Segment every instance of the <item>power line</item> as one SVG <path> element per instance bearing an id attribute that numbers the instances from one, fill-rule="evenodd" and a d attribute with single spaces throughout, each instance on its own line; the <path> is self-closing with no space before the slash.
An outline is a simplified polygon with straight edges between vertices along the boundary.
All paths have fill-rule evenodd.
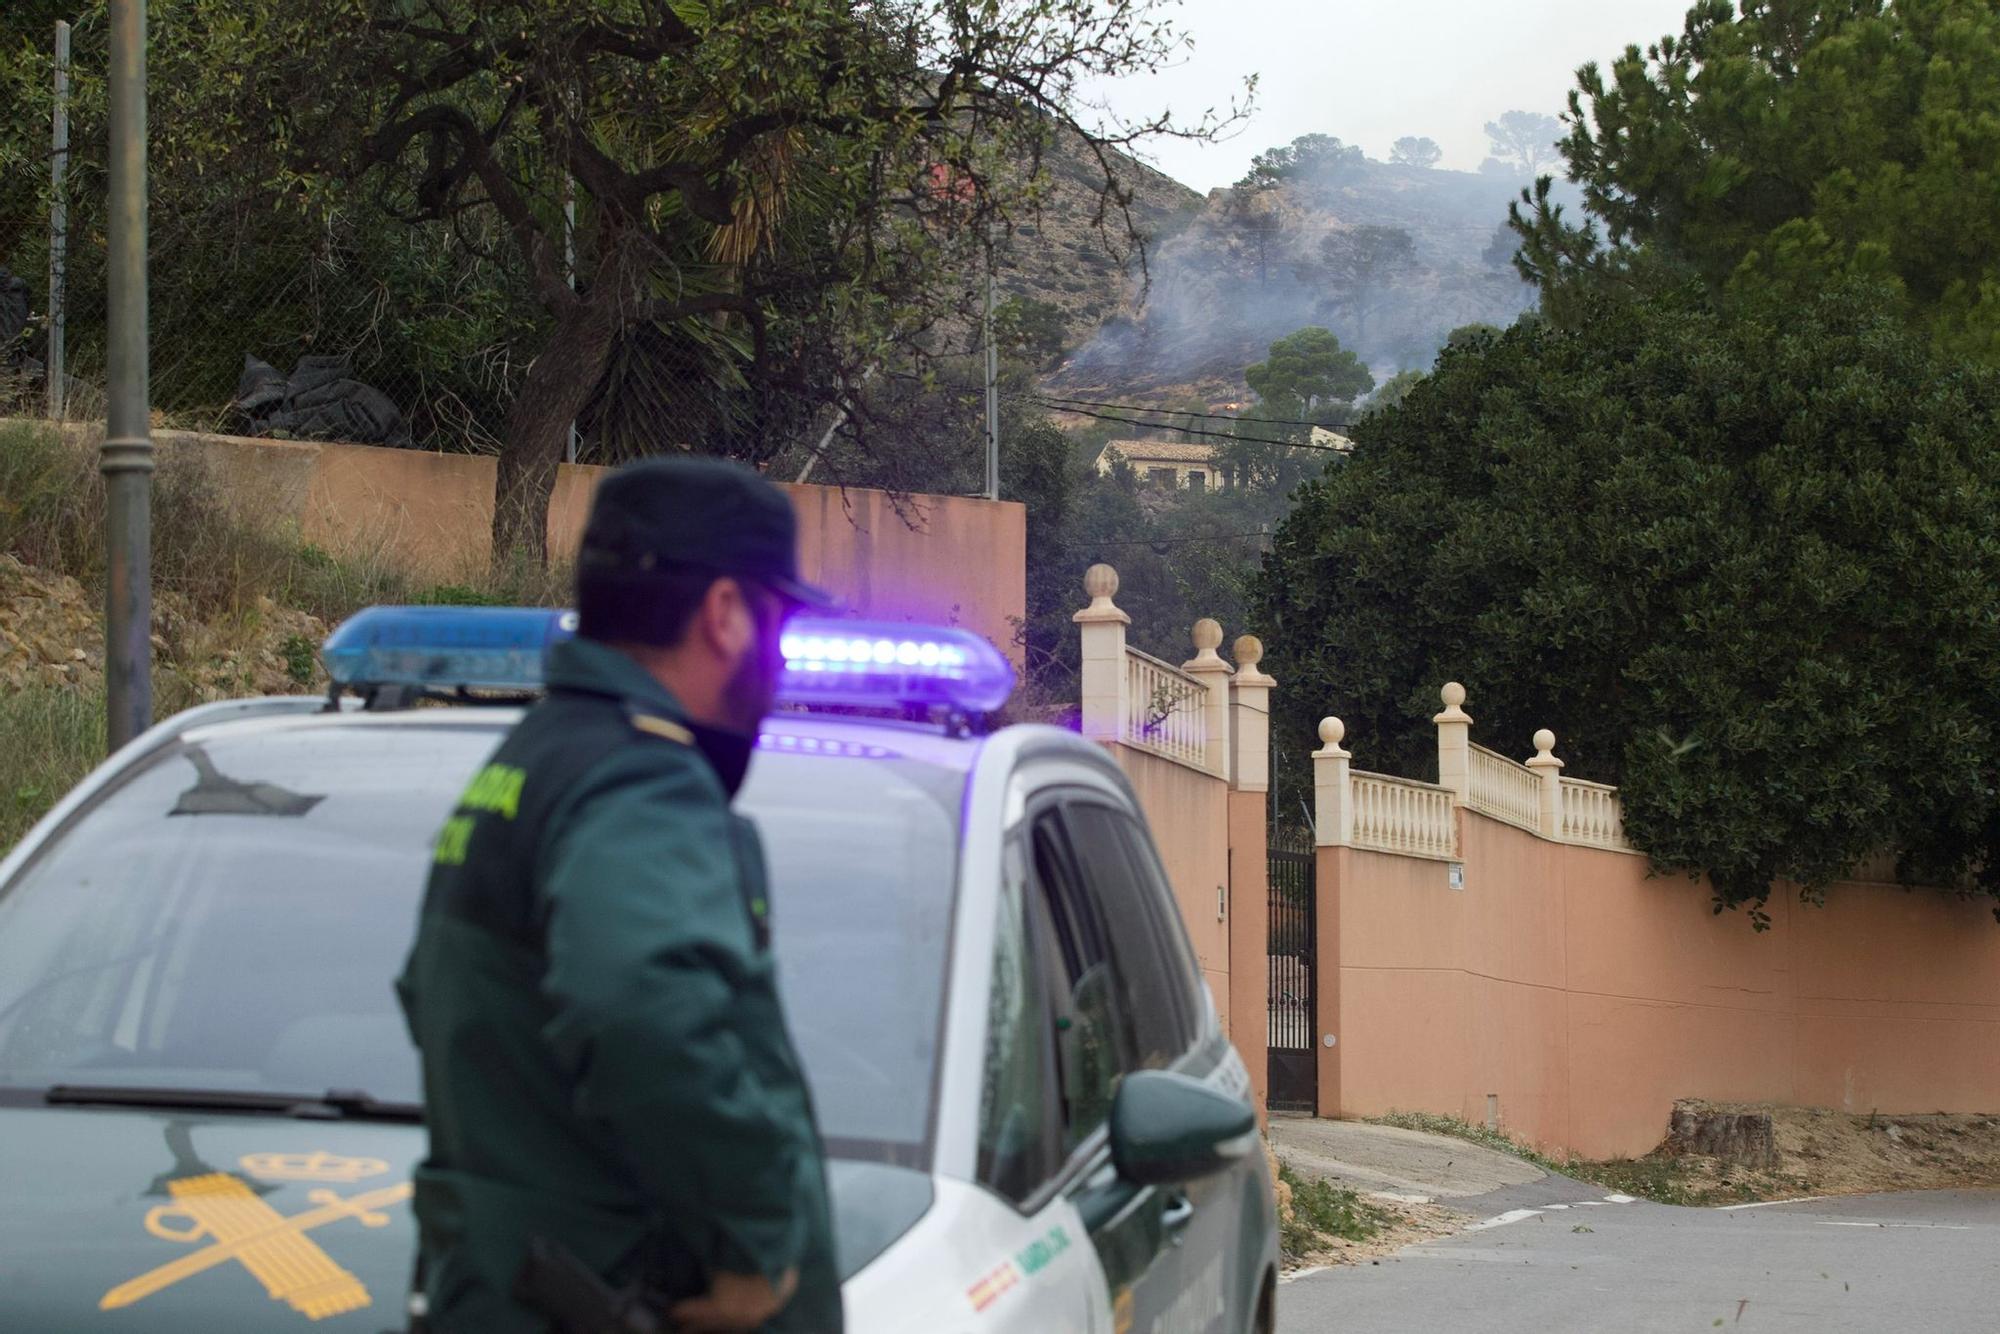
<path id="1" fill-rule="evenodd" d="M 1205 412 L 1195 412 L 1190 410 L 1087 400 L 1042 394 L 1038 396 L 1047 404 L 1079 404 L 1090 407 L 1109 408 L 1124 411 L 1149 413 L 1297 427 L 1303 425 L 1319 425 L 1331 429 L 1343 429 L 1353 426 L 1354 422 L 1332 423 L 1313 423 Z"/>
<path id="2" fill-rule="evenodd" d="M 1078 408 L 1038 398 L 1033 400 L 1042 406 L 1114 423 L 1156 429 L 1177 431 L 1186 435 L 1295 449 L 1345 454 L 1350 451 L 1337 446 L 1250 439 L 1228 432 L 1210 431 L 1164 423 L 1141 421 Z M 1296 427 L 1302 423 L 1288 423 Z"/>
<path id="3" fill-rule="evenodd" d="M 1276 535 L 1272 532 L 1261 530 L 1230 534 L 1190 535 L 1149 539 L 1072 539 L 1059 542 L 1061 546 L 1077 548 L 1139 546 L 1157 547 L 1194 543 L 1216 542 L 1271 538 Z"/>

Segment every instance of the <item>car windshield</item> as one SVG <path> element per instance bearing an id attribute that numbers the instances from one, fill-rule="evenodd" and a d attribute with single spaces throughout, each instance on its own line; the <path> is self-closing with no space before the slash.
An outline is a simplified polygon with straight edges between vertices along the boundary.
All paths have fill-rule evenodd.
<path id="1" fill-rule="evenodd" d="M 220 728 L 164 748 L 97 797 L 0 891 L 0 1087 L 42 1088 L 58 1084 L 299 1094 L 355 1089 L 387 1104 L 420 1100 L 419 1068 L 391 988 L 409 946 L 434 835 L 470 775 L 499 741 L 500 729 L 407 720 L 395 724 Z M 957 846 L 957 803 L 962 774 L 898 759 L 762 754 L 742 803 L 763 832 L 772 872 L 774 943 L 788 1012 L 830 1148 L 849 1155 L 913 1161 L 927 1144 Z"/>

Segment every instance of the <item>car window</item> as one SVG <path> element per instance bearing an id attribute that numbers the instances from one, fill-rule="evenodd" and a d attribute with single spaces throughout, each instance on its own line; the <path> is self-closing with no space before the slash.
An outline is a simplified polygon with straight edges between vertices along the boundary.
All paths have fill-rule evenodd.
<path id="1" fill-rule="evenodd" d="M 1056 1171 L 1060 1133 L 1055 1096 L 1052 1042 L 1055 1027 L 1029 897 L 1034 891 L 1021 845 L 1011 842 L 1004 855 L 1002 889 L 996 926 L 978 1143 L 978 1180 L 1014 1202 L 1024 1200 Z"/>
<path id="2" fill-rule="evenodd" d="M 1063 816 L 1087 898 L 1095 902 L 1104 921 L 1113 925 L 1110 954 L 1124 995 L 1129 997 L 1133 1068 L 1163 1068 L 1178 1059 L 1193 1042 L 1193 1026 L 1187 978 L 1173 935 L 1179 926 L 1164 914 L 1176 910 L 1170 901 L 1162 903 L 1160 893 L 1137 859 L 1130 818 L 1104 805 L 1074 802 L 1064 807 Z"/>
<path id="3" fill-rule="evenodd" d="M 1062 970 L 1051 969 L 1051 988 L 1055 997 L 1058 1065 L 1063 1111 L 1063 1149 L 1067 1154 L 1107 1120 L 1118 1074 L 1125 1068 L 1130 1044 L 1125 1011 L 1107 949 L 1104 928 L 1082 885 L 1059 820 L 1052 812 L 1035 821 L 1031 836 L 1034 875 L 1041 893 L 1033 907 L 1045 922 L 1048 935 L 1059 943 Z"/>
<path id="4" fill-rule="evenodd" d="M 420 1100 L 418 1065 L 391 986 L 410 942 L 435 834 L 473 771 L 499 741 L 499 730 L 453 726 L 370 727 L 309 725 L 277 730 L 237 730 L 170 746 L 98 797 L 0 891 L 0 1085 L 37 1088 L 62 1083 L 311 1094 L 350 1088 L 394 1103 Z"/>
<path id="5" fill-rule="evenodd" d="M 1201 1021 L 1207 1010 L 1204 973 L 1196 955 L 1170 879 L 1151 834 L 1141 822 L 1121 812 L 1115 812 L 1116 823 L 1141 878 L 1150 888 L 1146 898 L 1158 910 L 1162 935 L 1168 947 L 1184 1001 L 1184 1014 L 1189 1018 L 1189 1041 L 1198 1040 Z"/>
<path id="6" fill-rule="evenodd" d="M 758 826 L 770 870 L 772 945 L 787 1024 L 811 1089 L 820 1130 L 834 1155 L 916 1165 L 928 1156 L 957 877 L 963 771 L 904 759 L 766 752 L 759 753 L 738 805 Z"/>

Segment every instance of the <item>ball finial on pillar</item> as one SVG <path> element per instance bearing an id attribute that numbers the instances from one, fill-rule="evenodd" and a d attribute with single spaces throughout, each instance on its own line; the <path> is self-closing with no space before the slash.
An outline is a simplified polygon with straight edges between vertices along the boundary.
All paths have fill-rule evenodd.
<path id="1" fill-rule="evenodd" d="M 1322 719 L 1318 727 L 1318 734 L 1325 748 L 1331 751 L 1340 749 L 1345 732 L 1344 722 L 1337 717 L 1330 716 Z"/>
<path id="2" fill-rule="evenodd" d="M 1543 728 L 1534 733 L 1533 740 L 1538 756 L 1548 756 L 1552 754 L 1556 739 L 1555 734 L 1549 729 Z"/>
<path id="3" fill-rule="evenodd" d="M 1455 681 L 1445 683 L 1440 692 L 1441 702 L 1449 709 L 1457 709 L 1463 706 L 1467 698 L 1467 692 L 1465 686 Z"/>
<path id="4" fill-rule="evenodd" d="M 1239 669 L 1255 669 L 1260 662 L 1264 654 L 1264 646 L 1259 638 L 1247 634 L 1239 637 L 1232 646 L 1232 656 Z"/>
<path id="5" fill-rule="evenodd" d="M 1071 618 L 1078 624 L 1129 624 L 1129 617 L 1115 605 L 1113 599 L 1120 586 L 1119 575 L 1113 566 L 1099 562 L 1091 565 L 1084 574 L 1083 586 L 1091 600 L 1088 606 Z M 1118 646 L 1118 652 L 1123 653 L 1122 640 Z"/>
<path id="6" fill-rule="evenodd" d="M 1222 627 L 1216 619 L 1204 617 L 1196 621 L 1192 628 L 1192 642 L 1197 651 L 1204 656 L 1213 653 L 1221 644 L 1223 637 Z"/>

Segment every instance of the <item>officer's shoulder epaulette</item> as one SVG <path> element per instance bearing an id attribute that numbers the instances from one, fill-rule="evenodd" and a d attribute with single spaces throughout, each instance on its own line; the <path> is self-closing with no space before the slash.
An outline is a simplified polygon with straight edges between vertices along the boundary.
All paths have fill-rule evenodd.
<path id="1" fill-rule="evenodd" d="M 694 746 L 695 739 L 691 731 L 683 725 L 670 719 L 629 706 L 625 710 L 630 727 L 642 734 L 667 740 L 683 746 Z"/>

